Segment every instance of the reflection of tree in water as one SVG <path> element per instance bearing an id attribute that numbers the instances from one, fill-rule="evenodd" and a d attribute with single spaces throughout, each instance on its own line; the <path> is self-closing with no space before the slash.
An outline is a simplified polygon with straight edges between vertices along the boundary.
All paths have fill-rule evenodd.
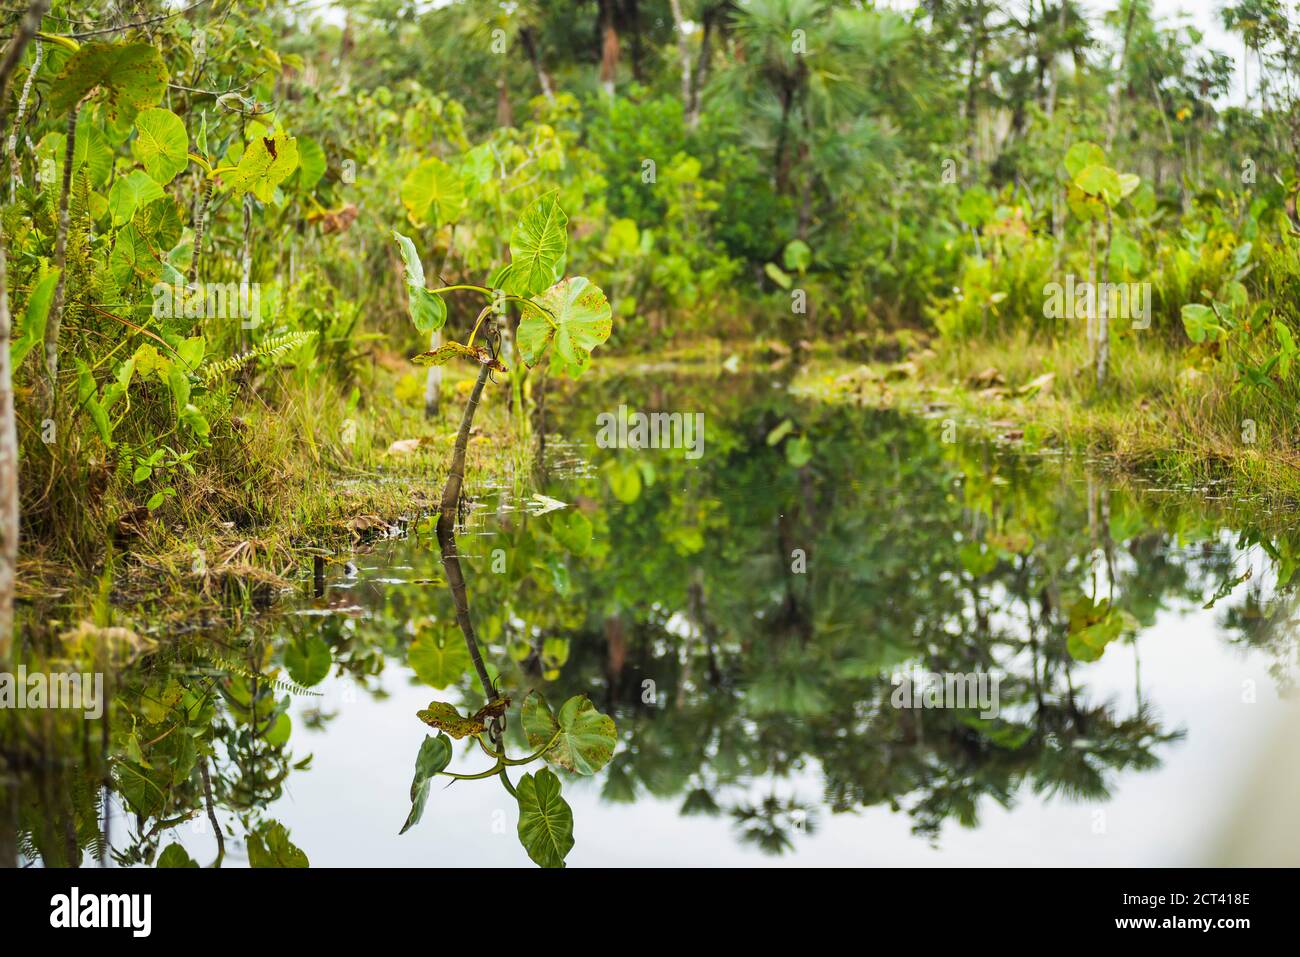
<path id="1" fill-rule="evenodd" d="M 1280 684 L 1290 680 L 1296 642 L 1286 624 L 1300 540 L 1267 533 L 1239 515 L 1100 485 L 1040 459 L 1004 457 L 983 445 L 944 445 L 926 427 L 891 414 L 805 406 L 764 382 L 704 378 L 663 383 L 659 408 L 707 411 L 706 456 L 689 463 L 679 453 L 591 449 L 597 474 L 541 489 L 574 506 L 537 517 L 510 510 L 459 538 L 475 625 L 494 680 L 519 703 L 528 686 L 544 686 L 555 700 L 583 691 L 618 720 L 620 748 L 597 782 L 604 800 L 629 803 L 644 795 L 680 801 L 682 813 L 729 819 L 740 841 L 779 854 L 819 824 L 807 787 L 832 814 L 881 805 L 908 814 L 915 831 L 936 841 L 946 820 L 976 826 L 982 801 L 1009 806 L 1029 792 L 1051 799 L 1104 801 L 1119 775 L 1153 768 L 1181 731 L 1164 726 L 1142 692 L 1139 659 L 1131 638 L 1164 610 L 1195 610 L 1243 575 L 1245 555 L 1261 565 L 1253 577 L 1218 598 L 1214 610 L 1228 639 L 1272 654 Z M 426 628 L 455 628 L 453 603 L 441 585 L 382 586 L 361 581 L 345 592 L 369 617 L 281 615 L 243 633 L 179 644 L 122 677 L 104 740 L 82 721 L 32 730 L 6 714 L 5 756 L 19 785 L 0 783 L 0 813 L 17 824 L 0 853 L 53 863 L 105 856 L 105 787 L 130 811 L 111 838 L 118 863 L 154 862 L 175 827 L 208 818 L 208 802 L 264 845 L 275 860 L 290 854 L 264 813 L 305 760 L 292 752 L 284 714 L 295 691 L 284 686 L 286 653 L 319 640 L 359 694 L 381 696 L 379 678 Z M 1133 626 L 1109 641 L 1133 647 L 1135 705 L 1127 710 L 1089 695 L 1075 610 L 1108 600 Z M 1002 712 L 986 721 L 974 710 L 894 708 L 891 675 L 915 667 L 930 672 L 998 671 Z M 573 400 L 551 400 L 562 431 L 581 439 L 599 411 L 649 395 L 635 379 L 585 389 Z M 438 573 L 431 525 L 395 548 L 398 559 Z M 468 669 L 457 685 L 467 701 L 482 698 L 481 678 Z M 811 444 L 812 459 L 800 467 L 787 446 L 800 438 Z M 311 706 L 307 726 L 327 729 L 335 713 Z M 796 548 L 806 559 L 806 573 L 791 571 Z M 1218 530 L 1242 527 L 1234 543 Z"/>

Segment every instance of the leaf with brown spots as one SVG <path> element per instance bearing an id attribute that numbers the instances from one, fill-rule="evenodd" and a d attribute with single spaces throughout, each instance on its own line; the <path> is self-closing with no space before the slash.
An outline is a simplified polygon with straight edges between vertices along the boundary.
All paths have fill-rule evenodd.
<path id="1" fill-rule="evenodd" d="M 452 737 L 458 740 L 470 735 L 482 734 L 486 729 L 484 721 L 475 716 L 468 717 L 460 714 L 456 708 L 449 703 L 433 701 L 426 709 L 417 712 L 417 717 L 426 724 L 445 732 Z"/>
<path id="2" fill-rule="evenodd" d="M 584 277 L 571 277 L 554 285 L 534 300 L 541 308 L 526 305 L 518 330 L 518 344 L 525 363 L 530 366 L 536 365 L 553 340 L 557 357 L 551 360 L 557 369 L 575 378 L 589 367 L 591 350 L 607 340 L 612 330 L 612 310 L 603 292 Z"/>

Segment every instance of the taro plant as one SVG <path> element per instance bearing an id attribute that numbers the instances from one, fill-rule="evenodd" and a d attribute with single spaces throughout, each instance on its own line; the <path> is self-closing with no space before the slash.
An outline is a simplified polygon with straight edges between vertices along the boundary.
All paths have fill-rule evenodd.
<path id="1" fill-rule="evenodd" d="M 513 304 L 520 314 L 516 340 L 519 357 L 530 368 L 546 358 L 555 371 L 577 378 L 590 366 L 591 350 L 608 339 L 612 325 L 611 308 L 603 292 L 585 277 L 564 277 L 567 254 L 567 219 L 553 191 L 527 207 L 510 235 L 511 261 L 492 276 L 487 286 L 463 283 L 427 289 L 419 255 L 411 239 L 394 231 L 404 261 L 410 316 L 421 335 L 430 336 L 444 327 L 449 309 L 442 296 L 459 290 L 477 293 L 486 300 L 464 342 L 450 340 L 413 358 L 418 365 L 442 365 L 456 357 L 477 365 L 478 371 L 461 420 L 441 501 L 437 529 L 443 562 L 459 625 L 487 703 L 467 716 L 450 703 L 434 701 L 417 716 L 440 732 L 422 742 L 410 794 L 412 807 L 402 831 L 411 829 L 422 816 L 432 778 L 440 774 L 459 781 L 496 777 L 519 804 L 519 837 L 530 858 L 542 867 L 561 867 L 574 842 L 572 811 L 561 795 L 561 779 L 547 767 L 523 775 L 517 786 L 510 781 L 509 769 L 542 760 L 576 774 L 593 775 L 611 759 L 616 743 L 614 720 L 598 712 L 585 696 L 571 697 L 555 714 L 539 691 L 528 693 L 519 716 L 531 753 L 518 758 L 507 755 L 504 735 L 510 699 L 496 692 L 476 639 L 454 535 L 469 436 L 482 392 L 493 371 L 508 372 L 498 353 L 499 336 L 494 323 Z M 473 738 L 493 762 L 485 771 L 468 774 L 446 771 L 452 756 L 451 738 Z"/>
<path id="2" fill-rule="evenodd" d="M 394 230 L 405 268 L 409 312 L 418 332 L 427 336 L 446 325 L 448 311 L 443 296 L 456 291 L 476 292 L 486 299 L 464 344 L 454 339 L 412 358 L 419 365 L 442 365 L 457 357 L 478 365 L 478 375 L 466 403 L 440 505 L 439 527 L 450 529 L 454 524 L 463 482 L 466 449 L 473 420 L 485 386 L 493 372 L 508 371 L 497 352 L 498 335 L 489 320 L 493 316 L 504 317 L 511 303 L 520 310 L 516 342 L 521 360 L 530 368 L 548 356 L 552 369 L 576 378 L 590 366 L 591 350 L 607 340 L 612 328 L 611 308 L 602 290 L 585 277 L 564 277 L 567 254 L 567 219 L 554 192 L 544 195 L 525 210 L 512 231 L 510 242 L 511 261 L 492 276 L 489 285 L 455 284 L 426 289 L 424 269 L 413 241 Z M 481 330 L 486 344 L 478 344 Z"/>
<path id="3" fill-rule="evenodd" d="M 1088 223 L 1089 251 L 1089 280 L 1093 293 L 1092 301 L 1095 314 L 1089 316 L 1089 341 L 1092 346 L 1097 386 L 1100 390 L 1106 383 L 1110 356 L 1109 276 L 1118 206 L 1140 186 L 1140 178 L 1133 174 L 1121 173 L 1106 164 L 1106 153 L 1098 146 L 1087 141 L 1072 145 L 1062 162 L 1069 176 L 1068 199 L 1071 210 L 1082 220 Z M 1099 258 L 1097 247 L 1097 225 L 1104 224 L 1104 247 Z M 1097 283 L 1097 266 L 1100 258 L 1100 284 Z"/>
<path id="4" fill-rule="evenodd" d="M 412 806 L 401 833 L 413 828 L 423 814 L 433 778 L 442 775 L 454 780 L 477 780 L 496 777 L 519 804 L 518 835 L 530 858 L 541 867 L 560 868 L 574 844 L 572 810 L 561 794 L 561 778 L 546 766 L 522 775 L 518 785 L 511 783 L 509 769 L 542 761 L 578 775 L 594 775 L 610 761 L 617 743 L 614 720 L 598 711 L 585 695 L 572 696 L 555 714 L 539 692 L 530 690 L 521 708 L 520 719 L 531 753 L 515 759 L 507 755 L 497 729 L 510 703 L 509 697 L 496 697 L 472 715 L 463 715 L 451 704 L 436 701 L 417 713 L 421 720 L 440 731 L 436 736 L 427 735 L 419 751 L 410 793 Z M 452 756 L 452 738 L 458 739 L 473 738 L 493 764 L 478 773 L 457 773 L 446 770 Z"/>

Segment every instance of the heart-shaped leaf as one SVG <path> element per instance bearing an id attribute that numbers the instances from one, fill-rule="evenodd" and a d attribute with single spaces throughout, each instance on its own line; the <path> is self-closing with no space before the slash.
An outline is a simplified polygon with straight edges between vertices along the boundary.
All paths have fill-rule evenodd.
<path id="1" fill-rule="evenodd" d="M 274 199 L 276 188 L 298 167 L 298 153 L 296 140 L 281 130 L 273 133 L 270 137 L 256 136 L 246 147 L 236 169 L 225 175 L 225 183 L 237 194 L 251 192 L 262 203 L 271 203 Z"/>
<path id="2" fill-rule="evenodd" d="M 567 700 L 556 716 L 542 696 L 534 691 L 525 698 L 520 719 L 531 748 L 539 749 L 555 738 L 555 745 L 545 753 L 545 759 L 565 769 L 585 775 L 595 774 L 611 759 L 617 741 L 615 724 L 609 716 L 600 713 L 585 695 L 577 695 Z"/>
<path id="3" fill-rule="evenodd" d="M 436 688 L 444 688 L 458 680 L 470 666 L 471 660 L 469 652 L 464 642 L 440 632 L 431 632 L 419 636 L 412 643 L 408 651 L 408 662 L 421 680 Z"/>
<path id="4" fill-rule="evenodd" d="M 130 119 L 140 110 L 155 106 L 163 96 L 168 79 L 168 72 L 157 49 L 148 43 L 88 43 L 71 56 L 52 85 L 50 97 L 51 109 L 56 116 L 66 114 L 85 97 L 98 89 L 104 92 L 108 114 L 115 119 Z"/>
<path id="5" fill-rule="evenodd" d="M 328 675 L 332 662 L 332 655 L 328 643 L 318 635 L 312 635 L 305 640 L 289 645 L 284 651 L 284 663 L 293 681 L 302 687 L 310 687 L 320 682 Z"/>
<path id="6" fill-rule="evenodd" d="M 417 755 L 416 768 L 410 791 L 412 806 L 404 825 L 399 833 L 404 833 L 419 822 L 428 798 L 431 779 L 448 766 L 452 756 L 451 740 L 444 734 L 440 733 L 436 736 L 426 736 Z"/>
<path id="7" fill-rule="evenodd" d="M 108 202 L 114 225 L 120 225 L 130 222 L 138 209 L 164 197 L 165 193 L 160 185 L 146 173 L 136 169 L 127 176 L 119 178 L 114 184 L 109 193 Z"/>
<path id="8" fill-rule="evenodd" d="M 421 163 L 408 173 L 402 182 L 400 192 L 401 200 L 412 223 L 420 226 L 431 225 L 436 227 L 456 221 L 465 208 L 466 200 L 464 185 L 459 173 L 445 162 L 436 158 L 431 158 Z"/>
<path id="9" fill-rule="evenodd" d="M 567 217 L 558 204 L 558 193 L 551 192 L 537 200 L 525 210 L 512 232 L 510 243 L 512 261 L 509 269 L 500 279 L 505 290 L 518 296 L 531 296 L 546 290 L 558 282 L 563 275 L 567 252 Z"/>
<path id="10" fill-rule="evenodd" d="M 564 868 L 564 859 L 574 845 L 572 809 L 562 797 L 560 781 L 553 772 L 543 768 L 532 774 L 524 774 L 516 789 L 519 811 L 518 833 L 521 843 L 533 861 L 543 868 Z"/>
<path id="11" fill-rule="evenodd" d="M 168 109 L 151 108 L 143 111 L 136 117 L 136 137 L 131 146 L 132 154 L 144 167 L 149 176 L 160 184 L 165 185 L 188 167 L 188 136 L 183 121 Z"/>
<path id="12" fill-rule="evenodd" d="M 545 311 L 527 305 L 518 327 L 518 346 L 526 364 L 532 366 L 537 363 L 553 340 L 558 358 L 556 367 L 574 377 L 580 375 L 590 365 L 590 350 L 608 339 L 612 329 L 612 315 L 610 306 L 603 292 L 584 277 L 571 277 L 553 286 L 535 300 Z"/>

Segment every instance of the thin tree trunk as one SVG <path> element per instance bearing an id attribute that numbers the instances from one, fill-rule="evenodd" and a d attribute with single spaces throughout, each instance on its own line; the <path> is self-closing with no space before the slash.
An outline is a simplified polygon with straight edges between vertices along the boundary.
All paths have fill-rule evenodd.
<path id="1" fill-rule="evenodd" d="M 453 455 L 440 503 L 440 514 L 438 525 L 440 532 L 445 527 L 449 532 L 454 529 L 464 476 L 466 451 L 473 420 L 484 387 L 491 371 L 490 366 L 485 364 L 480 366 L 479 373 L 468 400 L 454 446 Z"/>
<path id="2" fill-rule="evenodd" d="M 620 56 L 619 37 L 614 23 L 613 0 L 600 0 L 599 14 L 601 39 L 600 82 L 605 93 L 612 98 L 615 92 L 617 69 Z"/>
<path id="3" fill-rule="evenodd" d="M 1109 324 L 1108 306 L 1109 296 L 1104 294 L 1107 288 L 1113 226 L 1111 212 L 1108 205 L 1106 212 L 1106 238 L 1101 269 L 1101 288 L 1094 288 L 1099 319 L 1098 326 L 1097 361 L 1096 375 L 1098 389 L 1104 388 L 1106 382 L 1109 358 Z"/>
<path id="4" fill-rule="evenodd" d="M 688 128 L 692 130 L 697 128 L 700 116 L 701 102 L 701 92 L 706 80 L 710 64 L 713 21 L 713 14 L 711 10 L 704 13 L 701 45 L 692 80 L 692 85 L 689 102 Z"/>
<path id="5" fill-rule="evenodd" d="M 681 61 L 683 109 L 689 113 L 691 106 L 691 94 L 692 88 L 689 43 L 685 30 L 685 24 L 681 9 L 680 0 L 670 0 L 670 7 L 675 27 L 679 56 Z"/>
<path id="6" fill-rule="evenodd" d="M 542 61 L 534 38 L 530 28 L 522 28 L 520 32 L 520 40 L 532 64 L 543 94 L 550 103 L 555 103 L 555 96 L 552 81 Z"/>
<path id="7" fill-rule="evenodd" d="M 13 632 L 13 607 L 19 549 L 20 527 L 18 476 L 19 463 L 10 356 L 10 342 L 12 331 L 7 288 L 7 253 L 4 233 L 0 230 L 0 667 L 7 666 L 12 652 Z M 4 126 L 8 105 L 10 80 L 29 43 L 40 27 L 41 21 L 49 5 L 49 0 L 33 0 L 0 59 L 0 129 Z M 16 863 L 16 851 L 6 848 L 0 864 Z M 31 77 L 36 71 L 35 65 L 29 74 L 28 90 Z M 26 89 L 22 98 L 26 103 Z"/>
<path id="8" fill-rule="evenodd" d="M 43 44 L 38 40 L 35 45 L 35 58 L 26 78 L 20 97 L 13 127 L 8 140 L 8 150 L 10 155 L 11 177 L 10 201 L 16 200 L 16 188 L 21 179 L 21 167 L 17 152 L 17 144 L 34 80 L 40 69 L 43 59 Z"/>

